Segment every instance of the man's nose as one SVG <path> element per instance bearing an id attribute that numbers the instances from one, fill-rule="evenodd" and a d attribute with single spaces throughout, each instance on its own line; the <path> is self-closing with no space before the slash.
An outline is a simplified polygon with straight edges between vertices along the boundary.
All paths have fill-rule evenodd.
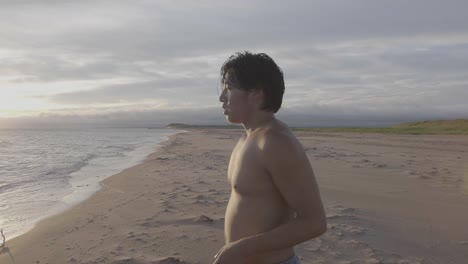
<path id="1" fill-rule="evenodd" d="M 219 97 L 219 101 L 221 102 L 225 102 L 226 100 L 225 91 L 224 89 Z"/>

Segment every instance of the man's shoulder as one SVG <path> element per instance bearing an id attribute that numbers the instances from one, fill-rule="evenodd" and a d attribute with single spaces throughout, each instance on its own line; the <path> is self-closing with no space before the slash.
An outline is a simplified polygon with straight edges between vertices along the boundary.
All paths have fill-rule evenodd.
<path id="1" fill-rule="evenodd" d="M 259 140 L 259 148 L 267 153 L 278 153 L 278 151 L 296 151 L 302 148 L 298 140 L 295 136 L 290 129 L 285 126 L 279 127 L 274 127 L 266 129 L 262 134 Z"/>
<path id="2" fill-rule="evenodd" d="M 294 137 L 291 132 L 285 129 L 268 129 L 262 134 L 265 143 L 270 145 L 273 146 L 284 144 L 288 144 L 293 142 Z"/>
<path id="3" fill-rule="evenodd" d="M 260 159 L 263 165 L 270 173 L 287 170 L 302 168 L 308 160 L 306 154 L 302 145 L 290 129 L 285 130 L 281 129 L 277 130 L 273 129 L 264 132 L 264 143 L 259 147 L 260 151 Z M 283 173 L 275 174 L 276 175 L 287 175 Z"/>

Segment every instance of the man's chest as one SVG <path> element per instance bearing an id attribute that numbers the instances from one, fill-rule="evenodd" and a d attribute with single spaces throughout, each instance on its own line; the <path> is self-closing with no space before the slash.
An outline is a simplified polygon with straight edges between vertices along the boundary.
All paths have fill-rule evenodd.
<path id="1" fill-rule="evenodd" d="M 228 170 L 228 179 L 233 189 L 240 193 L 257 193 L 271 189 L 273 186 L 267 170 L 262 163 L 261 156 L 261 152 L 257 149 L 255 145 L 247 143 L 239 143 L 234 149 L 230 159 Z"/>

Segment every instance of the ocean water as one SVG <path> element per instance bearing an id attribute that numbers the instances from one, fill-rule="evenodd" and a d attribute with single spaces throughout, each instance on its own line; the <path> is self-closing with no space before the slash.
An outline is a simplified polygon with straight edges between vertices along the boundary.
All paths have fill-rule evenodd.
<path id="1" fill-rule="evenodd" d="M 0 130 L 0 227 L 4 230 L 7 240 L 26 232 L 32 228 L 40 220 L 70 207 L 89 197 L 100 188 L 100 181 L 125 169 L 140 163 L 151 153 L 155 151 L 160 143 L 178 131 L 167 129 L 84 129 L 82 130 Z"/>

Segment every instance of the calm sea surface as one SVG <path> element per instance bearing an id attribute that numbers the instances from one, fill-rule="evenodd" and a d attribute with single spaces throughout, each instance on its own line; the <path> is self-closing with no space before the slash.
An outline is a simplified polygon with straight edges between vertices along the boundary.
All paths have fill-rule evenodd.
<path id="1" fill-rule="evenodd" d="M 141 162 L 151 153 L 155 151 L 160 143 L 178 131 L 166 129 L 85 129 L 81 130 L 0 130 L 0 228 L 3 228 L 8 240 L 31 229 L 35 223 L 46 217 L 59 212 L 87 198 L 99 189 L 99 182 L 103 179 Z"/>

